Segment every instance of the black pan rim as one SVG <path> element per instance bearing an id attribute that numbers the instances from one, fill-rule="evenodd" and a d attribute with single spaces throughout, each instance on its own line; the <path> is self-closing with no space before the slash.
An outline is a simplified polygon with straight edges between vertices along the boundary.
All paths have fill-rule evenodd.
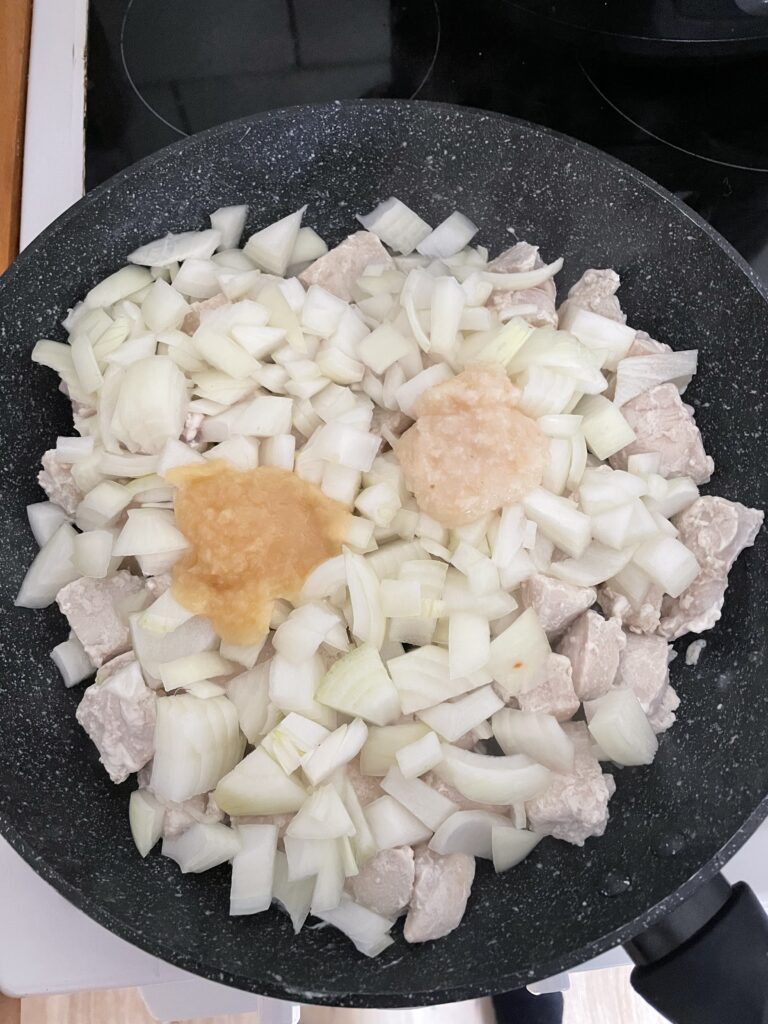
<path id="1" fill-rule="evenodd" d="M 251 978 L 215 969 L 144 935 L 123 918 L 114 916 L 81 888 L 71 884 L 41 857 L 7 817 L 0 812 L 0 833 L 42 879 L 95 922 L 149 954 L 209 980 L 273 998 L 325 1004 L 377 1008 L 428 1005 L 470 999 L 520 987 L 545 977 L 562 973 L 632 938 L 687 898 L 731 858 L 768 815 L 767 793 L 728 841 L 682 885 L 626 923 L 564 955 L 538 965 L 535 972 L 521 968 L 498 976 L 494 983 L 410 993 L 407 1002 L 400 996 L 383 993 L 338 993 L 308 992 L 266 982 L 255 983 Z M 552 138 L 628 177 L 672 206 L 715 243 L 747 278 L 764 301 L 768 304 L 768 290 L 742 256 L 716 230 L 669 191 L 635 168 L 587 143 L 539 125 L 503 114 L 454 104 L 403 100 L 362 99 L 292 106 L 236 119 L 174 143 L 115 174 L 64 212 L 31 243 L 0 278 L 0 297 L 33 260 L 39 247 L 56 235 L 94 201 L 116 188 L 136 173 L 208 138 L 268 120 L 285 119 L 338 110 L 405 107 L 448 111 L 464 115 L 510 122 L 523 131 Z"/>

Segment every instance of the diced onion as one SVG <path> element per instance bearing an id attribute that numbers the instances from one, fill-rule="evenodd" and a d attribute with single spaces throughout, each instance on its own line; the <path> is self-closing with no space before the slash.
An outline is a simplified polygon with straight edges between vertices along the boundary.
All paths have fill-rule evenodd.
<path id="1" fill-rule="evenodd" d="M 217 249 L 224 250 L 234 249 L 239 245 L 247 216 L 248 212 L 248 205 L 235 205 L 219 208 L 209 215 L 212 229 L 219 232 L 220 238 Z"/>
<path id="2" fill-rule="evenodd" d="M 524 860 L 540 841 L 543 837 L 535 833 L 519 828 L 513 828 L 506 825 L 492 826 L 491 843 L 494 868 L 497 873 L 501 873 L 510 869 Z"/>
<path id="3" fill-rule="evenodd" d="M 577 509 L 575 505 L 567 499 L 553 494 L 540 487 L 526 494 L 523 500 L 523 506 L 526 516 L 537 524 L 539 530 L 557 546 L 570 555 L 577 558 L 584 552 L 591 538 L 591 525 L 589 517 Z"/>
<path id="4" fill-rule="evenodd" d="M 278 833 L 277 827 L 269 824 L 239 825 L 236 831 L 241 844 L 232 861 L 232 872 L 230 894 L 230 915 L 240 915 L 258 913 L 269 909 L 272 901 L 274 870 Z"/>
<path id="5" fill-rule="evenodd" d="M 471 240 L 479 229 L 468 218 L 458 211 L 454 211 L 417 245 L 417 250 L 420 254 L 440 259 L 453 256 L 460 252 Z"/>
<path id="6" fill-rule="evenodd" d="M 582 430 L 589 450 L 600 459 L 606 459 L 635 440 L 636 435 L 616 405 L 601 395 L 588 395 L 581 400 L 576 408 L 577 413 L 583 416 Z"/>
<path id="7" fill-rule="evenodd" d="M 364 812 L 375 843 L 378 850 L 390 849 L 408 845 L 416 845 L 431 838 L 433 831 L 392 796 L 384 795 L 366 806 Z"/>
<path id="8" fill-rule="evenodd" d="M 438 775 L 457 789 L 466 799 L 491 804 L 510 804 L 528 800 L 545 789 L 550 779 L 550 770 L 523 755 L 503 756 L 499 757 L 471 752 L 443 743 L 444 759 L 434 770 Z"/>
<path id="9" fill-rule="evenodd" d="M 241 841 L 238 832 L 220 823 L 207 824 L 197 822 L 178 836 L 167 836 L 163 839 L 162 850 L 163 855 L 175 860 L 183 873 L 200 873 L 233 859 L 241 850 Z"/>
<path id="10" fill-rule="evenodd" d="M 672 597 L 679 597 L 698 575 L 700 570 L 696 559 L 689 549 L 673 537 L 659 535 L 642 543 L 633 555 L 633 561 L 641 569 L 661 588 Z"/>
<path id="11" fill-rule="evenodd" d="M 395 754 L 397 764 L 404 778 L 408 779 L 415 778 L 426 773 L 439 764 L 443 756 L 442 748 L 439 738 L 435 732 L 429 731 L 418 739 L 406 744 L 398 749 Z"/>
<path id="12" fill-rule="evenodd" d="M 380 203 L 370 214 L 356 216 L 365 229 L 379 237 L 384 243 L 397 252 L 407 255 L 413 251 L 432 231 L 431 227 L 401 201 L 393 196 Z"/>
<path id="13" fill-rule="evenodd" d="M 209 229 L 201 231 L 193 231 L 176 234 L 169 233 L 162 238 L 140 247 L 132 252 L 128 257 L 129 263 L 150 267 L 163 267 L 189 259 L 208 259 L 222 240 L 218 230 Z M 110 303 L 98 303 L 91 298 L 90 304 L 94 305 Z M 137 285 L 128 295 L 142 286 Z M 111 302 L 118 301 L 111 298 Z"/>
<path id="14" fill-rule="evenodd" d="M 510 827 L 510 820 L 499 814 L 482 810 L 458 810 L 444 821 L 429 843 L 429 848 L 440 855 L 448 855 L 452 853 L 461 853 L 488 859 L 492 859 L 492 829 Z"/>
<path id="15" fill-rule="evenodd" d="M 551 651 L 547 637 L 539 622 L 536 612 L 532 608 L 528 608 L 509 626 L 492 641 L 488 668 L 493 678 L 506 693 L 513 696 L 524 691 L 534 684 Z"/>
<path id="16" fill-rule="evenodd" d="M 293 777 L 287 775 L 262 747 L 257 747 L 219 781 L 214 794 L 218 806 L 226 813 L 233 815 L 263 815 L 291 813 L 299 809 L 306 798 L 306 789 Z"/>
<path id="17" fill-rule="evenodd" d="M 27 571 L 14 603 L 17 607 L 36 608 L 46 607 L 53 602 L 60 589 L 80 576 L 74 561 L 76 530 L 66 521 L 61 525 L 40 550 Z"/>
<path id="18" fill-rule="evenodd" d="M 567 773 L 572 769 L 574 757 L 574 747 L 571 740 L 553 715 L 522 711 L 506 708 L 493 714 L 492 725 L 493 733 L 504 753 L 509 755 L 521 753 L 526 754 L 538 763 L 558 772 Z"/>
<path id="19" fill-rule="evenodd" d="M 384 726 L 394 721 L 400 714 L 400 701 L 398 692 L 391 680 L 377 650 L 368 644 L 363 644 L 346 654 L 334 663 L 322 679 L 317 691 L 317 700 L 343 713 L 360 717 L 378 726 Z"/>
<path id="20" fill-rule="evenodd" d="M 290 261 L 306 206 L 300 209 L 250 236 L 243 249 L 244 253 L 259 267 L 269 273 L 280 276 L 284 275 Z"/>
<path id="21" fill-rule="evenodd" d="M 161 837 L 165 815 L 165 806 L 151 793 L 145 789 L 139 789 L 131 793 L 129 800 L 129 822 L 133 839 L 138 851 L 145 858 Z"/>
<path id="22" fill-rule="evenodd" d="M 76 685 L 88 678 L 94 673 L 95 667 L 85 651 L 81 643 L 73 633 L 68 640 L 61 643 L 53 648 L 50 655 L 61 675 L 65 686 L 69 688 Z"/>
<path id="23" fill-rule="evenodd" d="M 480 725 L 503 707 L 504 703 L 495 692 L 492 686 L 488 685 L 480 688 L 453 702 L 447 702 L 417 712 L 417 717 L 447 741 L 454 742 L 473 729 Z"/>
<path id="24" fill-rule="evenodd" d="M 623 766 L 650 764 L 654 759 L 658 746 L 657 738 L 634 692 L 629 689 L 617 688 L 594 700 L 585 702 L 584 706 L 590 733 L 609 759 Z"/>
<path id="25" fill-rule="evenodd" d="M 43 547 L 63 524 L 69 522 L 69 516 L 60 506 L 50 501 L 28 504 L 26 510 L 30 527 L 38 546 Z"/>

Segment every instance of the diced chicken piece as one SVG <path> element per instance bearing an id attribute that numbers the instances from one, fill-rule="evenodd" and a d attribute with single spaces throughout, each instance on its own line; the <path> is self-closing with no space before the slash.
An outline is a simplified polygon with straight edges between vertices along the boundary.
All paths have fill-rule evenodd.
<path id="1" fill-rule="evenodd" d="M 232 826 L 253 824 L 262 825 L 275 825 L 278 830 L 278 838 L 282 839 L 290 822 L 294 816 L 293 812 L 286 814 L 265 815 L 257 816 L 238 816 L 230 818 Z"/>
<path id="2" fill-rule="evenodd" d="M 636 439 L 609 459 L 614 469 L 626 469 L 629 455 L 657 451 L 661 456 L 659 472 L 664 477 L 689 476 L 698 484 L 707 483 L 714 469 L 714 462 L 705 452 L 701 435 L 695 423 L 692 409 L 683 403 L 675 383 L 663 383 L 642 393 L 623 405 L 622 413 L 636 435 Z"/>
<path id="3" fill-rule="evenodd" d="M 563 728 L 574 744 L 575 754 L 573 770 L 568 773 L 553 773 L 548 788 L 538 796 L 526 803 L 528 826 L 532 831 L 582 846 L 588 837 L 603 835 L 608 821 L 608 802 L 616 787 L 611 775 L 603 773 L 600 763 L 593 752 L 585 723 L 564 723 Z"/>
<path id="4" fill-rule="evenodd" d="M 602 695 L 610 688 L 617 674 L 620 656 L 625 646 L 626 639 L 619 622 L 614 619 L 605 619 L 596 612 L 588 610 L 571 625 L 558 644 L 557 653 L 567 656 L 571 663 L 574 690 L 580 700 L 592 700 Z"/>
<path id="5" fill-rule="evenodd" d="M 535 422 L 515 407 L 519 393 L 499 364 L 481 363 L 470 366 L 457 376 L 424 392 L 416 403 L 417 421 L 400 439 L 395 450 L 403 470 L 408 488 L 414 492 L 421 510 L 448 527 L 454 527 L 475 521 L 485 513 L 517 501 L 541 482 L 548 451 L 547 441 Z"/>
<path id="6" fill-rule="evenodd" d="M 594 604 L 597 596 L 595 588 L 576 586 L 542 574 L 537 574 L 523 583 L 522 590 L 523 600 L 526 606 L 534 609 L 541 625 L 550 638 L 561 633 L 581 614 Z"/>
<path id="7" fill-rule="evenodd" d="M 679 706 L 680 700 L 676 692 L 672 686 L 668 684 L 663 691 L 662 697 L 658 705 L 648 717 L 649 723 L 656 734 L 658 734 L 667 730 L 673 725 L 676 719 L 675 711 Z"/>
<path id="8" fill-rule="evenodd" d="M 96 673 L 95 681 L 98 683 L 104 682 L 124 667 L 136 661 L 135 653 L 130 650 L 103 663 Z"/>
<path id="9" fill-rule="evenodd" d="M 410 904 L 403 931 L 404 937 L 408 943 L 425 942 L 443 937 L 455 929 L 462 919 L 470 893 L 475 871 L 474 857 L 459 853 L 440 855 L 422 846 L 415 853 L 415 880 Z"/>
<path id="10" fill-rule="evenodd" d="M 98 749 L 100 758 L 113 782 L 120 783 L 147 763 L 153 755 L 157 696 L 145 684 L 137 662 L 127 665 L 103 682 L 93 684 L 87 688 L 77 709 L 76 717 Z"/>
<path id="11" fill-rule="evenodd" d="M 674 694 L 675 706 L 670 708 L 668 668 L 668 644 L 661 636 L 625 634 L 626 645 L 621 654 L 617 679 L 618 683 L 631 688 L 649 719 L 663 724 L 663 728 L 656 728 L 657 733 L 667 728 L 674 722 L 675 716 L 671 713 L 679 702 Z"/>
<path id="12" fill-rule="evenodd" d="M 665 598 L 659 631 L 662 636 L 672 640 L 688 632 L 700 633 L 710 628 L 719 620 L 727 586 L 729 571 L 741 551 L 754 544 L 755 538 L 763 523 L 764 513 L 717 496 L 702 496 L 673 520 L 679 532 L 678 539 L 695 555 L 700 567 L 699 575 L 677 599 Z"/>
<path id="13" fill-rule="evenodd" d="M 171 577 L 170 573 L 163 573 L 145 579 L 146 588 L 153 600 L 155 600 L 168 590 L 171 584 Z"/>
<path id="14" fill-rule="evenodd" d="M 635 609 L 626 597 L 614 591 L 606 584 L 598 589 L 598 602 L 603 611 L 608 618 L 618 618 L 622 626 L 634 633 L 654 633 L 659 626 L 662 603 L 664 595 L 662 589 L 652 585 L 639 609 Z"/>
<path id="15" fill-rule="evenodd" d="M 200 413 L 188 412 L 186 416 L 180 439 L 185 443 L 195 447 L 199 445 L 200 441 L 200 429 L 205 419 L 204 415 Z"/>
<path id="16" fill-rule="evenodd" d="M 359 874 L 349 879 L 347 887 L 354 900 L 374 912 L 388 918 L 395 918 L 406 909 L 411 899 L 415 874 L 414 852 L 410 845 L 398 848 L 382 850 L 360 868 Z"/>
<path id="17" fill-rule="evenodd" d="M 353 300 L 353 286 L 369 265 L 382 265 L 388 269 L 394 265 L 391 257 L 377 236 L 365 231 L 358 231 L 347 237 L 344 241 L 316 260 L 299 275 L 299 279 L 307 288 L 314 283 L 348 302 Z"/>
<path id="18" fill-rule="evenodd" d="M 519 315 L 534 326 L 549 326 L 557 327 L 558 319 L 556 308 L 556 289 L 554 280 L 550 279 L 535 288 L 516 290 L 494 289 L 487 302 L 487 306 L 496 311 L 503 322 Z M 488 264 L 486 268 L 491 273 L 514 273 L 525 272 L 544 266 L 537 247 L 525 242 L 521 242 L 502 253 Z"/>
<path id="19" fill-rule="evenodd" d="M 99 579 L 84 577 L 67 585 L 58 592 L 56 600 L 61 611 L 67 618 L 71 627 L 94 665 L 98 667 L 110 659 L 128 650 L 130 643 L 128 624 L 128 615 L 137 609 L 140 603 L 137 599 L 145 590 L 143 580 L 124 570 L 110 577 Z"/>
<path id="20" fill-rule="evenodd" d="M 560 308 L 560 315 L 566 307 L 577 306 L 622 324 L 626 323 L 626 316 L 621 309 L 616 293 L 620 285 L 620 276 L 613 269 L 596 269 L 592 268 L 585 271 L 581 277 L 569 290 L 567 299 Z"/>
<path id="21" fill-rule="evenodd" d="M 672 348 L 667 344 L 659 342 L 653 339 L 644 331 L 637 331 L 631 347 L 627 353 L 628 357 L 662 354 L 671 352 Z"/>
<path id="22" fill-rule="evenodd" d="M 521 709 L 528 712 L 539 712 L 553 715 L 559 721 L 569 720 L 577 712 L 580 702 L 573 687 L 571 662 L 568 657 L 558 654 L 549 654 L 546 665 L 546 673 L 543 679 L 530 689 L 519 694 L 517 699 Z"/>
<path id="23" fill-rule="evenodd" d="M 350 781 L 360 803 L 364 807 L 385 794 L 381 787 L 379 778 L 362 774 L 360 770 L 359 761 L 355 760 L 347 764 L 347 776 Z"/>
<path id="24" fill-rule="evenodd" d="M 83 496 L 73 479 L 71 465 L 58 461 L 55 450 L 48 450 L 43 454 L 41 462 L 43 467 L 38 476 L 38 482 L 50 500 L 61 507 L 69 515 L 74 515 Z"/>
<path id="25" fill-rule="evenodd" d="M 169 838 L 177 836 L 196 823 L 213 824 L 223 820 L 224 815 L 216 803 L 211 794 L 199 794 L 181 803 L 161 800 L 165 807 L 165 813 L 162 832 L 163 838 Z"/>
<path id="26" fill-rule="evenodd" d="M 229 301 L 225 295 L 221 293 L 205 300 L 192 302 L 190 305 L 190 312 L 187 313 L 181 325 L 181 331 L 190 335 L 194 334 L 200 325 L 201 321 L 201 314 L 209 310 L 214 310 L 228 304 Z"/>

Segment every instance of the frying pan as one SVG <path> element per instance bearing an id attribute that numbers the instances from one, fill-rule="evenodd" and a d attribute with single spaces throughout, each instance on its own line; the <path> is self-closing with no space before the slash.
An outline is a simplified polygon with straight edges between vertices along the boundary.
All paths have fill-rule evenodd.
<path id="1" fill-rule="evenodd" d="M 248 202 L 251 231 L 308 202 L 307 221 L 333 244 L 356 227 L 352 215 L 395 193 L 434 224 L 457 207 L 482 226 L 479 241 L 496 253 L 517 238 L 538 242 L 547 258 L 566 257 L 560 288 L 565 289 L 588 267 L 614 266 L 622 276 L 621 299 L 631 322 L 679 348 L 700 348 L 700 374 L 688 391 L 716 465 L 715 492 L 757 507 L 768 506 L 766 453 L 761 402 L 767 383 L 768 310 L 765 291 L 736 252 L 688 208 L 643 175 L 579 142 L 504 116 L 438 104 L 359 101 L 293 108 L 230 123 L 176 144 L 119 174 L 75 205 L 27 249 L 0 281 L 0 329 L 3 460 L 0 509 L 0 578 L 3 633 L 0 714 L 0 831 L 41 876 L 96 921 L 154 955 L 216 981 L 276 997 L 339 1005 L 379 1007 L 437 1003 L 508 990 L 564 970 L 634 936 L 633 955 L 663 969 L 675 947 L 688 952 L 700 942 L 693 924 L 741 921 L 751 894 L 731 891 L 716 873 L 764 818 L 768 789 L 767 722 L 765 533 L 735 567 L 724 612 L 697 667 L 674 661 L 671 674 L 682 698 L 678 724 L 663 737 L 653 766 L 619 770 L 607 833 L 579 848 L 546 839 L 522 865 L 500 878 L 481 861 L 465 920 L 442 941 L 409 948 L 402 938 L 372 962 L 357 953 L 340 933 L 307 927 L 297 939 L 277 909 L 251 919 L 227 917 L 229 871 L 223 867 L 202 876 L 181 876 L 175 864 L 155 852 L 142 862 L 132 845 L 127 818 L 129 784 L 113 787 L 73 714 L 81 693 L 63 688 L 47 653 L 68 631 L 55 607 L 38 613 L 11 605 L 34 550 L 23 507 L 41 498 L 34 475 L 41 452 L 72 427 L 67 401 L 55 391 L 53 376 L 28 362 L 30 349 L 38 337 L 62 338 L 62 313 L 139 244 L 170 231 L 204 227 L 209 212 L 220 205 Z M 768 949 L 759 918 L 737 957 Z M 710 1019 L 752 1020 L 739 1014 Z"/>

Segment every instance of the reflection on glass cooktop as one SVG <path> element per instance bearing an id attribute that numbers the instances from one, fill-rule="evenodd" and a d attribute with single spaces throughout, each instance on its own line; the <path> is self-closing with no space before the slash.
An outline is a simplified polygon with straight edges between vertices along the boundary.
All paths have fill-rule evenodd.
<path id="1" fill-rule="evenodd" d="M 768 9 L 767 0 L 524 0 L 268 0 L 90 0 L 86 180 L 90 188 L 136 160 L 186 135 L 240 116 L 286 105 L 356 97 L 390 97 L 453 102 L 502 112 L 540 123 L 588 142 L 636 166 L 682 197 L 720 230 L 768 280 L 768 98 L 760 83 L 768 80 L 768 18 L 744 14 L 745 9 Z M 696 23 L 697 40 L 720 38 L 717 57 L 681 41 L 679 25 Z M 592 34 L 561 31 L 570 20 Z M 631 43 L 643 31 L 645 51 Z M 728 38 L 722 30 L 726 22 L 735 27 Z M 749 35 L 750 53 L 738 42 Z"/>

